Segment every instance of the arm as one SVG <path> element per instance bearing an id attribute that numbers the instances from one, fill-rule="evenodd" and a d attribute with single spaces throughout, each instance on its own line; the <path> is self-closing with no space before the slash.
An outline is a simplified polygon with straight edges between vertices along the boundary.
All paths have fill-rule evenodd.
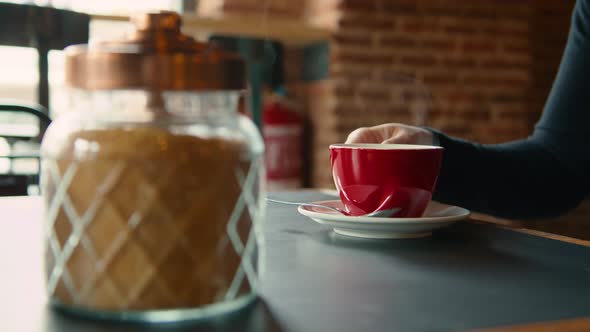
<path id="1" fill-rule="evenodd" d="M 575 207 L 585 196 L 588 186 L 587 180 L 577 175 L 545 147 L 542 140 L 531 139 L 496 145 L 480 145 L 448 137 L 437 132 L 441 146 L 445 147 L 444 159 L 434 199 L 446 203 L 460 205 L 476 211 L 506 218 L 536 218 L 557 216 Z"/>
<path id="2" fill-rule="evenodd" d="M 434 130 L 435 136 L 446 150 L 440 177 L 434 199 L 467 207 L 473 210 L 509 218 L 535 218 L 559 215 L 576 206 L 588 194 L 590 181 L 590 13 L 588 0 L 581 0 L 576 4 L 570 33 L 560 68 L 542 116 L 532 136 L 524 140 L 495 145 L 482 145 L 451 138 Z"/>

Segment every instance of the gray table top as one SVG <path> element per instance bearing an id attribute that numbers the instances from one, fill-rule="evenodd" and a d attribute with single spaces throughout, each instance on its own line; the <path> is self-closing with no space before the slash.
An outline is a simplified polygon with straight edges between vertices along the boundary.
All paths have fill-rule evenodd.
<path id="1" fill-rule="evenodd" d="M 47 307 L 43 289 L 41 257 L 41 201 L 37 198 L 0 198 L 0 260 L 3 272 L 0 284 L 0 331 L 95 331 L 385 331 L 457 331 L 530 322 L 590 316 L 590 248 L 499 229 L 493 226 L 463 223 L 435 233 L 431 238 L 412 240 L 366 240 L 342 237 L 300 215 L 290 206 L 268 205 L 265 232 L 267 270 L 260 300 L 249 308 L 233 315 L 198 323 L 158 325 L 138 325 L 91 321 L 64 315 Z M 316 192 L 272 193 L 277 198 L 308 201 L 328 198 Z"/>

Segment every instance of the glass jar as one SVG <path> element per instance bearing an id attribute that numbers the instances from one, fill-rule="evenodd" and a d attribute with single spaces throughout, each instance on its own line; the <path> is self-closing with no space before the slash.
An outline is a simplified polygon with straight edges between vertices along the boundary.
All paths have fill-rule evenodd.
<path id="1" fill-rule="evenodd" d="M 70 87 L 70 107 L 56 118 L 47 131 L 42 144 L 42 177 L 41 188 L 45 205 L 45 260 L 48 298 L 54 306 L 93 317 L 154 321 L 171 321 L 204 317 L 238 309 L 254 300 L 259 282 L 262 234 L 260 230 L 263 213 L 261 183 L 263 144 L 258 130 L 248 118 L 237 113 L 238 98 L 245 85 L 245 66 L 238 57 L 180 34 L 180 17 L 172 12 L 143 14 L 135 18 L 137 30 L 133 36 L 124 40 L 71 47 L 66 50 L 66 80 Z"/>

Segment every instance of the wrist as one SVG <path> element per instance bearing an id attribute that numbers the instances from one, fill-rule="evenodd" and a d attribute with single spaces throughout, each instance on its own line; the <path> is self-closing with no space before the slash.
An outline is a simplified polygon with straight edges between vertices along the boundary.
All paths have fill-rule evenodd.
<path id="1" fill-rule="evenodd" d="M 436 130 L 432 128 L 426 127 L 421 127 L 424 129 L 428 131 L 431 137 L 431 145 L 436 146 L 441 146 L 440 137 L 440 133 Z"/>

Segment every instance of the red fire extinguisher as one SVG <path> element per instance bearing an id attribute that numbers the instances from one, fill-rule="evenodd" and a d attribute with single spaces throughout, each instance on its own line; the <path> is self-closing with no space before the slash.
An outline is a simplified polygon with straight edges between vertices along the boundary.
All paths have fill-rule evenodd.
<path id="1" fill-rule="evenodd" d="M 280 88 L 275 91 L 270 101 L 265 105 L 262 116 L 263 126 L 263 135 L 266 148 L 265 161 L 267 186 L 267 190 L 284 190 L 300 188 L 302 183 L 302 149 L 303 119 L 300 114 L 291 109 L 289 109 L 285 102 L 285 90 Z"/>

